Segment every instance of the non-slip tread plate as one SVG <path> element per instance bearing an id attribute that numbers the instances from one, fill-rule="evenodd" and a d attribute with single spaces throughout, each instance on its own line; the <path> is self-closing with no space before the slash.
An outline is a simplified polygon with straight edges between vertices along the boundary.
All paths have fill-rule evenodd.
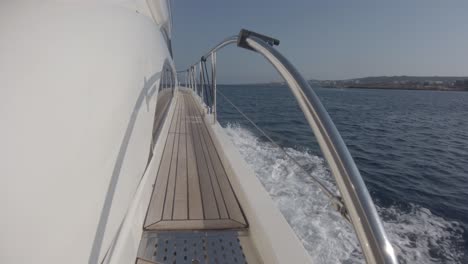
<path id="1" fill-rule="evenodd" d="M 143 241 L 147 244 L 143 245 L 144 249 L 141 252 L 140 258 L 159 263 L 177 263 L 181 264 L 196 263 L 204 264 L 210 263 L 243 264 L 247 263 L 240 240 L 236 231 L 210 231 L 206 232 L 145 232 Z"/>

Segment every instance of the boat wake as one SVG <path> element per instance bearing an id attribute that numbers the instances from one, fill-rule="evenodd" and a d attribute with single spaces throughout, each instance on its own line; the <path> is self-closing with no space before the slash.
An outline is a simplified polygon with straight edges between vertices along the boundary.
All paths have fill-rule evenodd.
<path id="1" fill-rule="evenodd" d="M 261 140 L 250 131 L 236 124 L 227 124 L 225 131 L 246 161 L 252 166 L 259 179 L 306 248 L 316 263 L 364 263 L 363 258 L 351 224 L 347 223 L 332 207 L 327 197 L 307 175 L 299 170 L 296 165 L 271 144 Z M 395 205 L 387 208 L 376 206 L 379 212 L 390 240 L 396 250 L 400 263 L 461 263 L 464 255 L 460 244 L 463 244 L 463 229 L 458 222 L 448 221 L 431 213 L 428 209 L 411 204 L 403 209 Z M 304 165 L 311 174 L 320 179 L 331 189 L 336 192 L 336 187 L 324 160 L 305 151 L 289 148 L 285 150 L 300 163 Z"/>

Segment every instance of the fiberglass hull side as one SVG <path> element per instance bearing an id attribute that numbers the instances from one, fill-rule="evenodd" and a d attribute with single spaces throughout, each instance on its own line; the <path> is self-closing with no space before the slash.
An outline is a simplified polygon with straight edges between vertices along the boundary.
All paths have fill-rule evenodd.
<path id="1" fill-rule="evenodd" d="M 165 61 L 172 61 L 163 35 L 151 18 L 127 7 L 92 3 L 20 2 L 1 3 L 0 12 L 0 33 L 2 37 L 0 44 L 0 79 L 2 83 L 0 97 L 2 128 L 0 132 L 0 189 L 0 205 L 2 209 L 0 241 L 0 263 L 92 263 L 101 262 L 117 234 L 148 163 L 157 95 L 161 70 Z"/>

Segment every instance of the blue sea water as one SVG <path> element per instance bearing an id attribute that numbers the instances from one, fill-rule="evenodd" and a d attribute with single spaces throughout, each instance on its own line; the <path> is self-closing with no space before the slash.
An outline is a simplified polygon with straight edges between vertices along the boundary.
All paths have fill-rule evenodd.
<path id="1" fill-rule="evenodd" d="M 357 164 L 380 214 L 401 263 L 468 263 L 468 92 L 458 92 L 354 89 L 328 89 L 315 87 L 316 91 L 335 123 Z M 314 260 L 324 263 L 359 263 L 363 261 L 353 229 L 334 212 L 327 199 L 310 179 L 276 149 L 218 95 L 218 110 L 220 123 L 246 160 L 255 170 L 258 177 L 293 228 Z M 320 178 L 333 189 L 334 181 L 309 128 L 289 89 L 283 86 L 268 87 L 262 86 L 220 86 L 219 90 L 229 98 L 315 176 Z"/>

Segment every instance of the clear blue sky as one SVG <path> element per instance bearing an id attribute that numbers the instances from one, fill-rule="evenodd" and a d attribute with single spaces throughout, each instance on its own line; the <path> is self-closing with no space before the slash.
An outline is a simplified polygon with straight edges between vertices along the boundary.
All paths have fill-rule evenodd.
<path id="1" fill-rule="evenodd" d="M 382 75 L 411 75 L 468 76 L 468 1 L 428 0 L 381 1 L 329 0 L 316 1 L 310 0 L 260 0 L 173 0 L 173 43 L 174 55 L 177 67 L 181 69 L 198 60 L 203 53 L 225 37 L 236 34 L 241 27 L 276 37 L 281 41 L 279 49 L 300 71 L 306 78 L 323 79 L 342 79 Z M 233 47 L 218 53 L 218 74 L 220 83 L 242 83 L 279 81 L 275 71 L 256 54 L 248 51 Z"/>

